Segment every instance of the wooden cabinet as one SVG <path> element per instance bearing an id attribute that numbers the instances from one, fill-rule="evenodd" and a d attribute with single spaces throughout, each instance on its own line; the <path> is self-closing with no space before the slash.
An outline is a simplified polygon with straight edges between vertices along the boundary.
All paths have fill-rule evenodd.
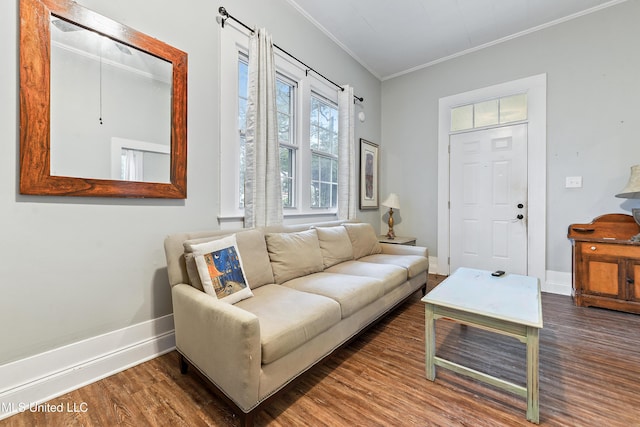
<path id="1" fill-rule="evenodd" d="M 573 242 L 573 254 L 572 277 L 575 304 L 579 306 L 594 306 L 640 314 L 640 243 L 628 240 L 640 231 L 640 229 L 631 216 L 623 214 L 608 214 L 597 218 L 589 224 L 572 224 L 569 228 L 568 236 Z"/>

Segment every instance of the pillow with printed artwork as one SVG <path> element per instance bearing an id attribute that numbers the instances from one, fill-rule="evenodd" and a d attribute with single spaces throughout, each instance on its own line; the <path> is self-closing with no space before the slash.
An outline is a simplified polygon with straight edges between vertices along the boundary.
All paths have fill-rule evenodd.
<path id="1" fill-rule="evenodd" d="M 205 292 L 223 302 L 234 304 L 253 295 L 246 279 L 236 241 L 235 234 L 227 237 L 192 246 L 194 259 L 203 288 Z"/>

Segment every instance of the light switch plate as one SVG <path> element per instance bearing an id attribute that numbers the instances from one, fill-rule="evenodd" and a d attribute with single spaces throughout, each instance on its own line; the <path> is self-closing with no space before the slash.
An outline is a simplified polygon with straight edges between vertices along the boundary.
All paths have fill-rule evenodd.
<path id="1" fill-rule="evenodd" d="M 574 176 L 572 177 L 566 177 L 565 186 L 565 188 L 581 188 L 582 186 L 582 176 Z"/>

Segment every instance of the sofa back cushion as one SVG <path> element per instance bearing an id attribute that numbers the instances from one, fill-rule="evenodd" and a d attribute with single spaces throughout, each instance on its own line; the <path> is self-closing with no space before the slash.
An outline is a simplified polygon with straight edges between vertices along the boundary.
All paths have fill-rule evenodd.
<path id="1" fill-rule="evenodd" d="M 267 233 L 265 237 L 268 252 L 275 281 L 275 283 L 280 284 L 297 277 L 299 277 L 324 270 L 323 269 L 323 260 L 317 233 L 315 229 L 291 233 Z"/>
<path id="2" fill-rule="evenodd" d="M 345 227 L 341 225 L 330 227 L 317 227 L 316 229 L 323 260 L 323 264 L 325 269 L 342 262 L 353 259 L 353 247 L 347 231 Z"/>
<path id="3" fill-rule="evenodd" d="M 347 231 L 353 247 L 353 256 L 355 260 L 365 256 L 370 255 L 377 254 L 382 252 L 382 248 L 379 242 L 375 231 L 371 225 L 367 223 L 345 223 L 344 226 Z"/>
<path id="4" fill-rule="evenodd" d="M 243 266 L 246 278 L 250 288 L 255 289 L 263 285 L 274 283 L 274 278 L 269 257 L 266 246 L 265 237 L 261 230 L 254 229 L 252 230 L 242 231 L 235 234 L 238 250 L 240 255 L 245 262 Z M 203 290 L 192 254 L 194 245 L 222 238 L 227 236 L 215 236 L 188 240 L 183 243 L 185 252 L 185 259 L 187 271 L 191 284 L 198 289 Z"/>

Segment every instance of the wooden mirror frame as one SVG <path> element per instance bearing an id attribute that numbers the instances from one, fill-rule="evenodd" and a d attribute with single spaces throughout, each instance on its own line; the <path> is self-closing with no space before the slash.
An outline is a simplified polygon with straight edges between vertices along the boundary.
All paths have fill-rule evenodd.
<path id="1" fill-rule="evenodd" d="M 185 199 L 187 192 L 187 54 L 175 48 L 85 8 L 70 0 L 20 0 L 20 193 L 34 195 L 151 198 L 164 198 Z M 56 176 L 50 175 L 50 35 L 50 14 L 75 23 L 82 27 L 172 63 L 170 183 L 156 183 Z"/>

